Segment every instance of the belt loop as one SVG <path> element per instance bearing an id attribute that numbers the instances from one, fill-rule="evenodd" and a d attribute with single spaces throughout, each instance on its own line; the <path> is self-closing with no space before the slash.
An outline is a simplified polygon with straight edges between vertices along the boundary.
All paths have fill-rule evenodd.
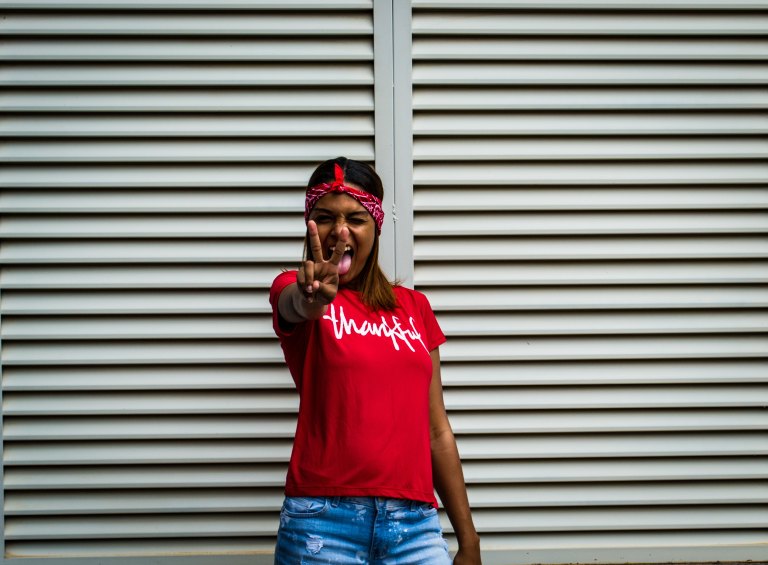
<path id="1" fill-rule="evenodd" d="M 331 504 L 333 507 L 337 507 L 339 504 L 341 496 L 334 496 L 333 498 L 332 496 Z"/>
<path id="2" fill-rule="evenodd" d="M 418 508 L 418 502 L 414 500 L 411 500 L 410 503 L 410 510 L 413 511 L 417 510 Z"/>

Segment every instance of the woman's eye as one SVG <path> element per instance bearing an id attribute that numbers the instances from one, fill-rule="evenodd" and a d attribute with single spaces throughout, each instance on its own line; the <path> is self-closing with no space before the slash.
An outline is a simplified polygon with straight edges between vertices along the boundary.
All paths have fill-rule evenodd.
<path id="1" fill-rule="evenodd" d="M 353 218 L 348 221 L 352 224 L 359 225 L 365 224 L 366 222 L 367 221 L 363 218 Z"/>
<path id="2" fill-rule="evenodd" d="M 329 216 L 325 215 L 322 215 L 315 217 L 315 222 L 318 223 L 324 223 L 332 220 L 333 219 Z"/>

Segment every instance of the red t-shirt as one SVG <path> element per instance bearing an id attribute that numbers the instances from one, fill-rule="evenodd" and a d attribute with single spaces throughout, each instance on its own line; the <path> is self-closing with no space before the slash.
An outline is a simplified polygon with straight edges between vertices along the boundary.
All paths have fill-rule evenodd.
<path id="1" fill-rule="evenodd" d="M 288 366 L 300 396 L 300 409 L 285 490 L 287 496 L 377 496 L 425 501 L 437 506 L 432 479 L 429 415 L 429 390 L 432 372 L 430 352 L 446 341 L 427 299 L 421 292 L 401 287 L 394 287 L 398 305 L 394 311 L 371 311 L 359 300 L 359 292 L 341 287 L 322 319 L 281 327 L 278 318 L 278 297 L 284 288 L 296 282 L 296 270 L 277 275 L 270 292 L 274 329 L 280 340 Z"/>

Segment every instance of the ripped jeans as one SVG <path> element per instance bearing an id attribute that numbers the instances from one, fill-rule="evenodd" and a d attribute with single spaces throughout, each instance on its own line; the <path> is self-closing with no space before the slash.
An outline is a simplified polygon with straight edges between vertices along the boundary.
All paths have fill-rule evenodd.
<path id="1" fill-rule="evenodd" d="M 425 502 L 379 497 L 286 497 L 281 510 L 274 565 L 324 564 L 413 565 L 450 565 L 452 561 L 443 535 L 436 508 Z"/>

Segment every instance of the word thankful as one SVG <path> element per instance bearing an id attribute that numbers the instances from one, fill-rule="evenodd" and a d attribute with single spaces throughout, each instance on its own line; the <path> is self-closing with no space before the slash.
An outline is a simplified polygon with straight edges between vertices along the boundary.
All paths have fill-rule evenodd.
<path id="1" fill-rule="evenodd" d="M 331 303 L 329 309 L 330 314 L 326 314 L 322 317 L 332 322 L 335 336 L 339 341 L 345 336 L 354 333 L 362 336 L 371 335 L 391 339 L 394 349 L 400 351 L 398 340 L 403 342 L 414 353 L 412 342 L 418 341 L 427 352 L 428 350 L 414 324 L 414 318 L 409 317 L 410 329 L 403 328 L 398 317 L 391 315 L 391 326 L 382 314 L 380 325 L 366 320 L 359 324 L 353 319 L 347 319 L 344 312 L 343 306 L 339 307 L 339 318 L 337 318 L 335 304 Z"/>

